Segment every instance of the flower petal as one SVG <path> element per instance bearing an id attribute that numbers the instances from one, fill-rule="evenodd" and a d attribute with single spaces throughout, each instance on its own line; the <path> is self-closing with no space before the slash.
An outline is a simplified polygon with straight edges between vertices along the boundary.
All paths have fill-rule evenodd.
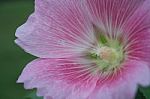
<path id="1" fill-rule="evenodd" d="M 100 82 L 100 79 L 98 73 L 97 75 L 93 75 L 89 70 L 86 65 L 82 65 L 74 62 L 70 60 L 62 59 L 38 59 L 27 65 L 27 66 L 23 71 L 23 72 L 20 77 L 19 76 L 18 82 L 24 83 L 25 88 L 29 89 L 36 88 L 38 89 L 38 95 L 41 96 L 45 96 L 45 99 L 49 99 L 50 97 L 54 99 L 97 99 L 101 98 L 112 99 L 124 99 L 128 98 L 129 99 L 133 99 L 137 90 L 137 86 L 139 85 L 146 86 L 150 84 L 150 80 L 149 75 L 150 77 L 150 71 L 147 64 L 145 62 L 135 61 L 134 60 L 126 62 L 120 72 L 115 76 L 111 77 L 108 79 L 103 83 Z M 71 59 L 74 60 L 76 59 Z"/>
<path id="2" fill-rule="evenodd" d="M 115 77 L 110 80 L 109 80 L 102 85 L 104 86 L 101 86 L 101 83 L 98 83 L 97 85 L 97 89 L 87 98 L 90 99 L 134 99 L 137 89 L 138 85 L 147 86 L 150 84 L 150 71 L 148 65 L 144 62 L 137 61 L 133 60 L 131 60 L 125 63 L 123 68 L 118 75 L 117 80 Z"/>
<path id="3" fill-rule="evenodd" d="M 149 51 L 150 47 L 150 2 L 149 0 L 145 0 L 144 4 L 140 7 L 137 10 L 130 18 L 126 23 L 124 26 L 124 35 L 126 39 L 127 43 L 126 47 L 127 51 L 128 54 L 130 58 L 135 59 L 142 60 L 150 63 L 150 49 Z"/>
<path id="4" fill-rule="evenodd" d="M 27 22 L 17 29 L 16 33 L 16 37 L 19 37 L 16 41 L 16 43 L 26 50 L 28 52 L 36 56 L 43 58 L 61 58 L 81 55 L 82 51 L 86 49 L 93 46 L 94 39 L 94 35 L 92 32 L 92 28 L 93 28 L 88 17 L 83 9 L 82 2 L 79 0 L 60 0 L 62 1 L 56 0 L 36 0 L 35 3 L 35 11 L 29 18 Z"/>
<path id="5" fill-rule="evenodd" d="M 24 83 L 25 88 L 29 89 L 36 88 L 38 89 L 38 95 L 46 96 L 45 97 L 45 99 L 50 99 L 47 97 L 51 97 L 54 99 L 86 99 L 89 95 L 94 89 L 96 85 L 97 78 L 92 77 L 89 72 L 85 68 L 83 71 L 83 67 L 86 68 L 86 67 L 80 65 L 64 59 L 40 59 L 36 60 L 27 65 L 27 66 L 23 71 L 23 72 L 20 77 L 19 76 L 18 82 Z"/>
<path id="6" fill-rule="evenodd" d="M 125 67 L 124 65 L 124 70 L 125 74 L 124 75 L 126 79 L 127 81 L 128 79 L 128 82 L 136 83 L 143 86 L 148 86 L 150 83 L 150 72 L 149 65 L 145 62 L 135 60 L 132 60 L 128 61 L 125 65 L 124 63 Z"/>
<path id="7" fill-rule="evenodd" d="M 146 0 L 85 0 L 86 2 L 87 10 L 89 13 L 94 23 L 95 24 L 105 33 L 107 33 L 109 37 L 113 37 L 114 38 L 119 36 L 122 32 L 122 28 L 125 23 L 134 13 L 144 2 Z"/>
<path id="8" fill-rule="evenodd" d="M 119 85 L 116 87 L 111 88 L 110 86 L 106 86 L 101 88 L 101 89 L 94 92 L 93 93 L 92 95 L 87 98 L 88 99 L 134 99 L 134 96 L 136 92 L 137 88 L 135 85 L 131 86 L 126 83 L 123 82 L 123 83 Z"/>

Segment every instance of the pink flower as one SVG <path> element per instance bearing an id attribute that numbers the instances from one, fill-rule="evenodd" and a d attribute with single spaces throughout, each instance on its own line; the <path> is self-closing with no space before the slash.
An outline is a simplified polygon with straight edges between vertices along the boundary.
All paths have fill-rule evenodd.
<path id="1" fill-rule="evenodd" d="M 147 86 L 150 84 L 150 0 L 35 0 L 35 11 L 29 18 L 27 22 L 17 29 L 16 36 L 17 38 L 16 43 L 20 46 L 27 52 L 40 58 L 30 63 L 26 66 L 18 80 L 18 83 L 24 83 L 25 88 L 28 89 L 37 88 L 37 95 L 44 96 L 44 99 L 134 99 L 138 85 Z"/>

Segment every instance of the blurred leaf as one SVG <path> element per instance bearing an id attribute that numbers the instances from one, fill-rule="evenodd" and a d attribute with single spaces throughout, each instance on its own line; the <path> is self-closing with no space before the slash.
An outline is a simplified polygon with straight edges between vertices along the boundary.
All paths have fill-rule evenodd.
<path id="1" fill-rule="evenodd" d="M 150 99 L 150 87 L 140 87 L 139 89 L 143 94 L 146 98 L 146 99 Z M 143 99 L 143 98 L 142 97 L 142 99 Z"/>
<path id="2" fill-rule="evenodd" d="M 146 99 L 142 92 L 139 90 L 138 89 L 136 96 L 136 98 L 134 99 Z"/>
<path id="3" fill-rule="evenodd" d="M 44 99 L 42 97 L 38 97 L 36 94 L 36 93 L 35 89 L 34 91 L 29 94 L 30 95 L 25 96 L 25 98 L 23 99 Z"/>

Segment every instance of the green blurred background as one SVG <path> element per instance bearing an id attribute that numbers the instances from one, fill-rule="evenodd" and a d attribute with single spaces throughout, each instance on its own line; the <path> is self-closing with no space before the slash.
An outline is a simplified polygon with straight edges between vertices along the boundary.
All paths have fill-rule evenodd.
<path id="1" fill-rule="evenodd" d="M 26 53 L 14 43 L 15 37 L 15 31 L 17 27 L 24 23 L 29 15 L 33 12 L 34 8 L 34 1 L 32 0 L 0 0 L 0 99 L 23 99 L 29 95 L 32 92 L 24 90 L 23 85 L 21 84 L 16 84 L 16 81 L 24 66 L 29 62 L 35 58 L 33 56 Z"/>
<path id="2" fill-rule="evenodd" d="M 0 0 L 0 99 L 40 99 L 42 98 L 37 98 L 35 94 L 35 91 L 29 91 L 24 89 L 22 84 L 16 84 L 16 81 L 22 70 L 26 64 L 36 58 L 26 53 L 14 43 L 15 37 L 15 32 L 16 28 L 25 22 L 30 14 L 34 11 L 34 1 L 32 0 Z M 140 88 L 140 89 L 138 92 L 136 99 L 150 99 L 150 88 Z"/>

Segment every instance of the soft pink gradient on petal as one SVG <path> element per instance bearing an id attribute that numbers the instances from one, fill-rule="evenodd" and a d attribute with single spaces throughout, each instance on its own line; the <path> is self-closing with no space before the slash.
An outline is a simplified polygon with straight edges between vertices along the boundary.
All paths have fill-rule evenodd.
<path id="1" fill-rule="evenodd" d="M 150 84 L 150 71 L 148 66 L 147 63 L 143 62 L 136 61 L 134 60 L 130 60 L 124 64 L 124 68 L 120 71 L 121 73 L 116 76 L 117 78 L 107 80 L 102 86 L 101 83 L 97 83 L 97 89 L 94 90 L 92 94 L 87 98 L 90 99 L 134 99 L 137 89 L 138 85 L 147 86 Z"/>
<path id="2" fill-rule="evenodd" d="M 97 78 L 91 77 L 93 76 L 89 74 L 87 70 L 78 69 L 78 68 L 82 68 L 78 66 L 78 64 L 72 62 L 65 59 L 40 59 L 36 60 L 27 65 L 27 66 L 23 71 L 22 75 L 19 77 L 18 81 L 19 83 L 24 82 L 24 84 L 25 88 L 29 89 L 36 88 L 38 89 L 38 95 L 41 96 L 50 96 L 54 98 L 55 99 L 86 99 L 88 96 L 94 89 L 96 85 Z M 83 72 L 85 72 L 85 75 L 83 75 Z M 69 72 L 66 72 L 67 71 Z M 84 77 L 86 78 L 83 78 Z"/>
<path id="3" fill-rule="evenodd" d="M 130 18 L 126 23 L 123 28 L 124 30 L 124 35 L 122 35 L 128 39 L 126 39 L 127 43 L 126 48 L 129 56 L 131 57 L 129 58 L 141 60 L 148 62 L 150 62 L 150 49 L 149 51 L 150 47 L 150 0 L 146 0 L 142 6 L 137 9 L 137 10 Z"/>
<path id="4" fill-rule="evenodd" d="M 79 67 L 80 64 L 74 63 L 70 60 L 71 61 L 64 59 L 37 59 L 26 66 L 26 67 L 23 71 L 22 75 L 19 77 L 18 82 L 20 83 L 24 83 L 25 88 L 29 89 L 36 88 L 38 89 L 38 95 L 41 96 L 50 96 L 55 99 L 92 99 L 93 96 L 96 99 L 102 98 L 107 99 L 126 99 L 123 97 L 128 97 L 128 99 L 133 99 L 134 96 L 137 88 L 138 83 L 140 85 L 146 86 L 150 84 L 150 80 L 149 75 L 150 77 L 150 72 L 148 67 L 146 63 L 142 62 L 134 61 L 129 61 L 124 64 L 124 68 L 120 71 L 121 73 L 116 75 L 112 80 L 112 77 L 109 77 L 109 79 L 105 80 L 105 83 L 101 83 L 99 78 L 95 75 L 89 74 L 85 67 L 81 68 L 82 66 Z"/>
<path id="5" fill-rule="evenodd" d="M 149 64 L 145 62 L 140 61 L 136 60 L 138 61 L 134 60 L 132 61 L 131 59 L 130 61 L 125 63 L 124 70 L 127 71 L 125 75 L 124 73 L 125 78 L 129 81 L 128 82 L 134 83 L 138 83 L 140 85 L 144 86 L 148 86 L 150 83 L 150 73 Z"/>
<path id="6" fill-rule="evenodd" d="M 125 50 L 127 50 L 130 59 L 137 59 L 142 60 L 148 62 L 150 62 L 150 44 L 150 19 L 150 1 L 148 0 L 93 0 L 85 0 L 86 2 L 85 6 L 86 6 L 88 13 L 90 17 L 93 21 L 93 23 L 97 25 L 100 29 L 108 35 L 108 36 L 113 38 L 118 37 L 117 39 L 122 41 L 125 46 Z"/>
<path id="7" fill-rule="evenodd" d="M 107 33 L 109 37 L 117 37 L 121 34 L 122 30 L 122 27 L 127 20 L 132 16 L 137 9 L 143 4 L 145 0 L 85 0 L 86 4 L 85 5 L 88 11 L 88 13 L 93 21 L 93 23 L 97 25 L 103 32 Z"/>
<path id="8" fill-rule="evenodd" d="M 101 88 L 101 89 L 98 90 L 92 93 L 91 96 L 90 96 L 86 99 L 134 99 L 134 96 L 136 92 L 137 88 L 135 85 L 132 86 L 126 83 L 122 82 L 122 84 L 121 84 L 116 87 L 111 88 L 106 86 Z"/>
<path id="9" fill-rule="evenodd" d="M 92 24 L 91 24 L 89 19 L 85 12 L 81 1 L 77 0 L 60 0 L 62 1 L 56 0 L 36 0 L 35 3 L 35 12 L 31 15 L 27 21 L 27 22 L 17 29 L 16 34 L 17 39 L 16 42 L 19 45 L 27 52 L 39 57 L 46 58 L 61 58 L 75 56 L 79 56 L 86 49 L 94 46 L 93 44 L 95 39 L 94 36 L 92 29 Z"/>

